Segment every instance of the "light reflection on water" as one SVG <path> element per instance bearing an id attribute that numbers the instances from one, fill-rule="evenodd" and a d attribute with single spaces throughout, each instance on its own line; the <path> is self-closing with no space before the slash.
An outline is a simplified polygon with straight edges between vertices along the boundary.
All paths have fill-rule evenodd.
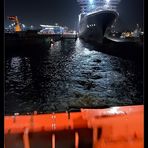
<path id="1" fill-rule="evenodd" d="M 5 71 L 6 75 L 5 110 L 6 114 L 10 114 L 16 112 L 24 113 L 27 112 L 32 112 L 36 110 L 40 112 L 65 111 L 69 106 L 78 107 L 93 107 L 112 106 L 121 105 L 142 104 L 143 101 L 142 90 L 138 85 L 142 86 L 142 81 L 139 77 L 139 75 L 136 70 L 136 65 L 133 61 L 124 60 L 120 58 L 108 55 L 101 52 L 96 51 L 93 47 L 87 46 L 79 40 L 76 41 L 72 40 L 68 40 L 66 41 L 61 41 L 57 42 L 50 48 L 46 54 L 34 56 L 35 55 L 25 56 L 18 56 L 6 58 L 6 69 Z"/>

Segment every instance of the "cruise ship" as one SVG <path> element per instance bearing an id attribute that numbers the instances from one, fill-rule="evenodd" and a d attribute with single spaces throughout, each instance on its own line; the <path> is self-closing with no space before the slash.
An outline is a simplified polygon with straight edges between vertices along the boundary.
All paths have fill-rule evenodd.
<path id="1" fill-rule="evenodd" d="M 93 41 L 99 43 L 103 43 L 103 38 L 104 40 L 105 35 L 110 28 L 116 20 L 118 18 L 119 14 L 116 9 L 118 4 L 119 4 L 120 0 L 77 0 L 79 3 L 81 7 L 81 12 L 79 16 L 79 37 L 85 40 L 86 41 Z"/>

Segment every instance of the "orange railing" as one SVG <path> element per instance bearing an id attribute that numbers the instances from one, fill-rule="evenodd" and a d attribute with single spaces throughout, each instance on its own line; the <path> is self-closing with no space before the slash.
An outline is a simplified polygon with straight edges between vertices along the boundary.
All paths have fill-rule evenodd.
<path id="1" fill-rule="evenodd" d="M 22 148 L 20 147 L 29 148 L 49 147 L 54 148 L 67 148 L 72 146 L 76 148 L 92 148 L 126 148 L 124 147 L 131 148 L 144 148 L 144 105 L 139 105 L 137 106 L 132 106 L 116 107 L 105 109 L 83 109 L 79 112 L 65 113 L 38 114 L 30 115 L 25 115 L 5 116 L 4 122 L 5 142 L 5 148 Z"/>

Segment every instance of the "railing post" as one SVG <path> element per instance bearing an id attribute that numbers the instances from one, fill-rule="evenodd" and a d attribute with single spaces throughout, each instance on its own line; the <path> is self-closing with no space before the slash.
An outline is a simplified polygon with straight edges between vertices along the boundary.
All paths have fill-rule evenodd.
<path id="1" fill-rule="evenodd" d="M 28 133 L 29 133 L 29 129 L 27 127 L 24 132 L 23 139 L 24 144 L 24 148 L 30 148 L 29 138 Z"/>

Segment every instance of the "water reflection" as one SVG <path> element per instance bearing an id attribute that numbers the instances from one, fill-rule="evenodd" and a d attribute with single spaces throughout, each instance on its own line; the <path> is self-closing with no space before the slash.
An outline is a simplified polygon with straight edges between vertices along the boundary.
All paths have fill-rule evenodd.
<path id="1" fill-rule="evenodd" d="M 93 46 L 87 46 L 78 39 L 77 41 L 73 40 L 65 40 L 57 42 L 53 45 L 51 47 L 45 54 L 40 52 L 35 54 L 30 53 L 30 55 L 18 56 L 6 58 L 6 77 L 5 110 L 6 114 L 10 114 L 16 112 L 31 112 L 35 110 L 42 112 L 61 111 L 65 111 L 69 106 L 78 107 L 92 107 L 113 106 L 118 105 L 137 104 L 141 104 L 143 101 L 142 87 L 142 83 L 141 74 L 137 73 L 136 65 L 134 62 L 126 60 L 116 57 L 105 54 L 101 52 L 95 51 Z"/>

